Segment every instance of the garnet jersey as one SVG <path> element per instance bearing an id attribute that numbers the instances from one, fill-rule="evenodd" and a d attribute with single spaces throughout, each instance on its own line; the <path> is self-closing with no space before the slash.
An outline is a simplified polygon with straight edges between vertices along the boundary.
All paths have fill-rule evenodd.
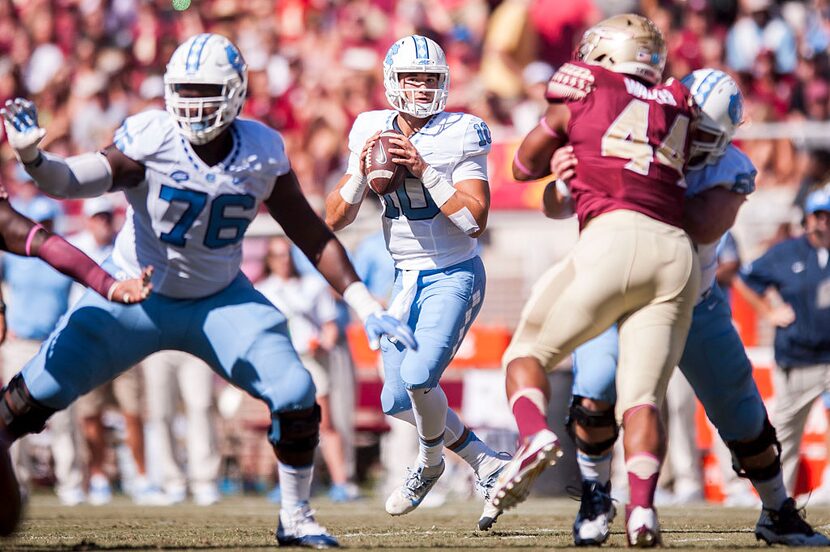
<path id="1" fill-rule="evenodd" d="M 573 61 L 559 69 L 548 85 L 547 98 L 552 103 L 565 103 L 571 114 L 567 137 L 579 162 L 578 174 L 569 182 L 581 227 L 590 219 L 606 212 L 621 209 L 632 210 L 677 227 L 681 226 L 685 187 L 683 172 L 688 150 L 688 136 L 696 110 L 689 92 L 679 81 L 648 87 L 634 78 L 599 67 Z"/>
<path id="2" fill-rule="evenodd" d="M 239 118 L 229 127 L 235 145 L 226 160 L 209 167 L 195 153 L 191 145 L 177 130 L 173 118 L 165 111 L 151 110 L 127 118 L 115 136 L 115 144 L 126 156 L 145 166 L 145 178 L 139 186 L 125 190 L 129 205 L 124 226 L 117 236 L 113 253 L 114 263 L 132 277 L 138 276 L 141 266 L 153 265 L 156 269 L 152 279 L 155 293 L 177 298 L 202 298 L 226 288 L 239 274 L 242 257 L 242 239 L 249 224 L 253 220 L 262 201 L 270 196 L 277 178 L 291 170 L 280 134 L 260 123 Z"/>

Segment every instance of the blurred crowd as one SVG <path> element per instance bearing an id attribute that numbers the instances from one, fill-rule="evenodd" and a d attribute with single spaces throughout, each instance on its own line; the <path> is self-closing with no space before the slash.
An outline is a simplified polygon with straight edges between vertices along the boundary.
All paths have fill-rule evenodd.
<path id="1" fill-rule="evenodd" d="M 444 47 L 453 74 L 448 110 L 463 109 L 487 120 L 497 141 L 515 138 L 532 126 L 543 107 L 543 86 L 555 68 L 568 59 L 583 29 L 604 17 L 626 11 L 638 10 L 658 23 L 670 44 L 667 76 L 680 76 L 703 66 L 722 68 L 738 76 L 747 98 L 745 118 L 751 123 L 827 118 L 830 93 L 827 47 L 830 42 L 830 7 L 825 0 L 782 1 L 764 0 L 573 0 L 565 3 L 552 0 L 198 0 L 178 12 L 168 0 L 0 0 L 0 101 L 20 95 L 35 100 L 48 131 L 44 146 L 65 154 L 105 146 L 124 116 L 160 103 L 164 93 L 162 77 L 167 58 L 186 37 L 206 30 L 227 35 L 240 47 L 250 69 L 249 96 L 244 112 L 284 132 L 295 171 L 309 194 L 321 196 L 345 163 L 346 135 L 355 116 L 364 110 L 388 107 L 383 96 L 381 63 L 386 49 L 398 37 L 417 32 L 434 38 Z M 761 171 L 760 185 L 796 184 L 806 171 L 807 157 L 788 140 L 755 140 L 746 145 Z M 11 154 L 4 145 L 0 155 L 7 161 Z M 4 163 L 6 179 L 10 178 L 11 163 Z"/>

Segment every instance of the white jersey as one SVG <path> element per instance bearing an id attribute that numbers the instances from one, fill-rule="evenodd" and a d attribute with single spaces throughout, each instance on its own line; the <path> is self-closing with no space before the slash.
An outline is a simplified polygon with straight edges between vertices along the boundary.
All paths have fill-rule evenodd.
<path id="1" fill-rule="evenodd" d="M 156 293 L 177 298 L 201 298 L 222 290 L 239 274 L 242 257 L 241 239 L 263 200 L 270 197 L 276 178 L 291 170 L 279 133 L 257 122 L 238 118 L 229 128 L 234 140 L 233 150 L 224 161 L 209 168 L 195 153 L 190 144 L 178 131 L 172 118 L 165 111 L 152 110 L 129 117 L 115 134 L 115 145 L 128 157 L 142 164 L 146 169 L 144 181 L 137 187 L 124 190 L 129 203 L 124 226 L 117 237 L 113 253 L 114 263 L 132 277 L 138 276 L 141 267 L 152 265 L 155 269 L 152 281 Z"/>
<path id="2" fill-rule="evenodd" d="M 686 172 L 687 197 L 692 197 L 714 187 L 723 187 L 736 193 L 747 195 L 753 192 L 755 188 L 755 179 L 757 172 L 749 158 L 735 146 L 730 144 L 725 153 L 716 163 Z M 700 291 L 702 296 L 710 290 L 715 281 L 718 262 L 717 254 L 718 240 L 713 243 L 699 246 L 698 251 L 702 275 Z"/>
<path id="3" fill-rule="evenodd" d="M 405 270 L 423 270 L 443 268 L 462 262 L 476 255 L 478 251 L 478 241 L 464 233 L 444 215 L 436 205 L 420 180 L 410 175 L 396 193 L 383 196 L 384 211 L 382 219 L 387 247 L 397 268 Z M 487 180 L 486 157 L 490 149 L 491 138 L 489 128 L 480 118 L 464 113 L 441 112 L 432 117 L 425 127 L 409 138 L 425 161 L 452 183 L 470 179 Z M 350 159 L 349 174 L 357 170 L 358 158 L 367 139 L 376 132 L 396 128 L 396 110 L 380 110 L 362 113 L 355 121 L 349 136 Z"/>

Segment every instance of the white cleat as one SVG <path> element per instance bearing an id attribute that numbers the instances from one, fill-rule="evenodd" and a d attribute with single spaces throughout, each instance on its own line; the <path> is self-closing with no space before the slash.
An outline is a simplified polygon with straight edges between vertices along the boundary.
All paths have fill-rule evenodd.
<path id="1" fill-rule="evenodd" d="M 419 466 L 415 469 L 407 468 L 407 476 L 403 485 L 392 491 L 385 504 L 386 511 L 391 515 L 395 516 L 407 514 L 419 506 L 443 473 L 445 468 L 445 463 L 442 458 L 440 465 L 431 467 Z"/>
<path id="2" fill-rule="evenodd" d="M 638 506 L 632 508 L 631 505 L 626 505 L 626 534 L 629 546 L 633 547 L 644 548 L 655 547 L 661 544 L 660 530 L 656 512 L 653 508 L 646 508 Z"/>
<path id="3" fill-rule="evenodd" d="M 484 508 L 477 525 L 479 530 L 486 531 L 490 529 L 502 512 L 502 510 L 492 504 L 491 500 L 493 491 L 500 475 L 509 464 L 513 457 L 508 453 L 504 452 L 500 452 L 492 459 L 495 469 L 486 475 L 475 474 L 475 483 L 476 489 L 484 500 Z"/>
<path id="4" fill-rule="evenodd" d="M 557 437 L 552 431 L 545 429 L 528 438 L 519 448 L 512 459 L 502 472 L 492 492 L 491 503 L 500 513 L 515 506 L 526 499 L 536 478 L 548 467 L 554 465 L 563 454 Z"/>
<path id="5" fill-rule="evenodd" d="M 87 498 L 88 503 L 94 506 L 99 506 L 109 504 L 112 500 L 112 493 L 109 481 L 105 476 L 99 474 L 95 474 L 90 477 L 89 488 Z"/>

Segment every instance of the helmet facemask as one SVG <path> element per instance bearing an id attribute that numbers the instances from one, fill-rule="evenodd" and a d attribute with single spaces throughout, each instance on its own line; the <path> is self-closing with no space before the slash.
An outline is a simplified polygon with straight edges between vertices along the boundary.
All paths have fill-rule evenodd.
<path id="1" fill-rule="evenodd" d="M 186 82 L 178 82 L 168 78 L 165 87 L 165 100 L 166 108 L 178 125 L 181 132 L 194 145 L 202 145 L 212 140 L 228 127 L 238 115 L 244 100 L 245 88 L 239 79 L 234 82 L 217 84 Z M 188 94 L 183 96 L 180 92 L 198 89 L 207 95 Z M 232 108 L 236 104 L 240 106 L 236 109 Z M 238 95 L 242 95 L 241 102 Z"/>
<path id="2" fill-rule="evenodd" d="M 731 136 L 718 126 L 716 122 L 705 113 L 701 112 L 696 129 L 692 134 L 689 152 L 689 161 L 686 169 L 694 170 L 717 162 L 724 154 L 731 140 Z"/>
<path id="3" fill-rule="evenodd" d="M 413 66 L 407 67 L 385 68 L 384 81 L 387 99 L 397 111 L 406 113 L 419 118 L 426 118 L 444 110 L 448 96 L 449 82 L 449 71 L 447 67 L 429 67 L 426 71 L 424 67 Z M 402 86 L 401 81 L 404 75 L 419 74 L 434 74 L 438 76 L 436 88 L 410 87 Z M 431 100 L 419 101 L 415 97 L 422 95 L 431 95 Z"/>

